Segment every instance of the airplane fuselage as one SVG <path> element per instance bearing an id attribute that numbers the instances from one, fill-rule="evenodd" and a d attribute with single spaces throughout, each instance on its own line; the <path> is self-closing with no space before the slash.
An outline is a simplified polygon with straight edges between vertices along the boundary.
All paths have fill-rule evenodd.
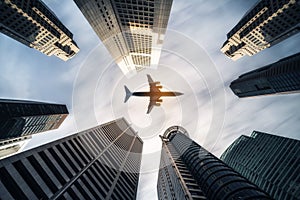
<path id="1" fill-rule="evenodd" d="M 179 96 L 183 94 L 179 92 L 168 91 L 170 92 L 133 92 L 132 95 L 134 96 L 138 96 L 142 97 L 146 96 L 151 97 L 156 97 L 171 96 Z"/>

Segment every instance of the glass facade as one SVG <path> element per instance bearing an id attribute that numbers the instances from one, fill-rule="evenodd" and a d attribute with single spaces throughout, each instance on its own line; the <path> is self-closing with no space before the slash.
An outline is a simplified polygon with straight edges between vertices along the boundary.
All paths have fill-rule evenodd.
<path id="1" fill-rule="evenodd" d="M 65 61 L 73 57 L 79 50 L 76 43 L 72 39 L 73 35 L 60 21 L 52 11 L 40 0 L 29 0 L 25 1 L 15 0 L 0 0 L 0 31 L 10 37 L 22 43 L 27 46 L 35 49 L 49 56 L 54 55 Z"/>
<path id="2" fill-rule="evenodd" d="M 92 27 L 122 71 L 126 76 L 130 76 L 145 68 L 157 68 L 163 41 L 169 17 L 172 4 L 172 0 L 117 0 L 113 1 L 107 0 L 74 0 L 74 1 Z"/>
<path id="3" fill-rule="evenodd" d="M 166 131 L 162 137 L 162 150 L 160 167 L 157 188 L 159 199 L 218 199 L 222 200 L 235 199 L 271 199 L 266 193 L 235 171 L 209 152 L 189 138 L 188 133 L 181 127 L 173 126 Z"/>
<path id="4" fill-rule="evenodd" d="M 299 0 L 259 0 L 242 18 L 238 23 L 227 35 L 227 41 L 222 45 L 221 51 L 226 55 L 233 60 L 237 60 L 245 55 L 251 56 L 259 52 L 264 49 L 272 46 L 295 34 L 299 32 L 300 8 Z"/>
<path id="5" fill-rule="evenodd" d="M 283 200 L 293 200 L 299 199 L 300 195 L 300 152 L 300 141 L 288 138 L 268 134 L 263 132 L 253 131 L 250 137 L 248 136 L 242 135 L 231 144 L 221 156 L 222 160 L 231 167 L 251 181 L 270 194 L 274 199 Z"/>
<path id="6" fill-rule="evenodd" d="M 140 166 L 143 143 L 136 133 L 124 119 L 119 119 L 81 132 L 36 148 L 21 153 L 2 160 L 0 160 L 0 172 L 1 176 L 0 187 L 0 198 L 3 199 L 117 199 L 135 199 L 139 177 Z"/>
<path id="7" fill-rule="evenodd" d="M 279 61 L 261 68 L 252 71 L 239 76 L 239 78 L 233 81 L 230 86 L 235 95 L 239 97 L 245 97 L 261 95 L 295 93 L 300 91 L 300 53 L 298 53 L 280 60 Z"/>
<path id="8" fill-rule="evenodd" d="M 58 128 L 68 115 L 68 111 L 66 106 L 64 105 L 39 102 L 30 101 L 14 100 L 0 99 L 0 140 L 9 139 L 33 134 Z"/>

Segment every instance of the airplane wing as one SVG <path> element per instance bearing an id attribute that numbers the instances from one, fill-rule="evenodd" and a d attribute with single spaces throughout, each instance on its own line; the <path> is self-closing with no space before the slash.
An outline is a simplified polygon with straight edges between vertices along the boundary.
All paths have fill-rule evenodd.
<path id="1" fill-rule="evenodd" d="M 147 114 L 149 114 L 153 108 L 154 106 L 154 105 L 150 100 L 148 107 Z"/>
<path id="2" fill-rule="evenodd" d="M 150 100 L 148 106 L 147 114 L 149 114 L 153 108 L 153 106 L 160 106 L 160 103 L 158 103 L 163 101 L 159 98 L 161 97 L 154 97 L 150 96 Z"/>
<path id="3" fill-rule="evenodd" d="M 149 74 L 147 74 L 147 78 L 148 78 L 149 85 L 154 82 Z"/>
<path id="4" fill-rule="evenodd" d="M 158 82 L 154 82 L 150 75 L 148 73 L 147 75 L 148 81 L 150 88 L 150 92 L 160 92 L 160 87 L 156 85 L 160 83 Z"/>

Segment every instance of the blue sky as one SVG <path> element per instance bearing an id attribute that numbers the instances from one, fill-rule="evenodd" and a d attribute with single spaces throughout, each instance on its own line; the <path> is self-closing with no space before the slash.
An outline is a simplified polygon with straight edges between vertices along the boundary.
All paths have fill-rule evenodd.
<path id="1" fill-rule="evenodd" d="M 167 128 L 172 125 L 181 125 L 187 129 L 194 140 L 218 156 L 238 137 L 242 134 L 249 135 L 255 130 L 292 138 L 300 139 L 300 119 L 299 94 L 264 96 L 251 98 L 239 99 L 229 89 L 229 84 L 241 74 L 277 61 L 282 58 L 291 55 L 300 51 L 300 33 L 282 42 L 251 57 L 246 56 L 234 62 L 220 52 L 220 48 L 226 39 L 226 35 L 256 1 L 212 0 L 208 1 L 200 0 L 194 0 L 184 1 L 174 0 L 159 67 L 157 70 L 146 70 L 131 79 L 125 78 L 112 60 L 109 54 L 73 1 L 46 0 L 45 2 L 72 33 L 80 49 L 80 53 L 66 63 L 55 57 L 49 57 L 33 49 L 27 47 L 4 35 L 0 34 L 0 98 L 7 98 L 26 99 L 66 104 L 70 112 L 69 116 L 58 130 L 45 132 L 34 136 L 27 148 L 28 149 L 59 138 L 113 119 L 124 116 L 138 132 L 144 141 L 144 148 L 141 174 L 138 195 L 138 199 L 156 199 L 156 190 L 157 174 L 161 144 L 158 137 Z M 130 99 L 127 104 L 123 104 L 124 96 L 124 83 L 132 90 L 147 89 L 146 80 L 146 73 L 151 73 L 154 80 L 159 80 L 167 89 L 178 90 L 186 94 L 176 100 L 166 99 L 161 108 L 154 108 L 150 116 L 145 115 L 148 100 L 140 99 Z"/>

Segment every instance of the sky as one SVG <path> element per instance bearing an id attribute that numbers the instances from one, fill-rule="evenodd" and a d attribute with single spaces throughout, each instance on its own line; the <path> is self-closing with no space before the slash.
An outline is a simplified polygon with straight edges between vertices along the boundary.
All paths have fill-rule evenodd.
<path id="1" fill-rule="evenodd" d="M 73 1 L 45 0 L 44 2 L 50 7 L 62 22 L 73 34 L 80 51 L 74 58 L 65 62 L 53 56 L 49 57 L 14 40 L 0 33 L 0 98 L 23 99 L 66 104 L 70 113 L 59 129 L 34 135 L 25 149 L 32 148 L 120 117 L 125 117 L 144 141 L 140 180 L 137 199 L 157 199 L 156 187 L 159 164 L 161 144 L 159 137 L 167 128 L 173 125 L 182 125 L 189 133 L 191 138 L 218 157 L 237 138 L 242 134 L 249 135 L 255 130 L 296 139 L 300 139 L 300 109 L 299 104 L 300 94 L 276 95 L 239 99 L 232 92 L 229 87 L 231 81 L 235 79 L 241 74 L 277 61 L 300 51 L 300 34 L 292 36 L 286 40 L 251 57 L 246 56 L 236 61 L 231 60 L 221 53 L 220 48 L 226 39 L 226 35 L 256 1 L 212 0 L 208 1 L 200 0 L 192 0 L 186 1 L 174 0 L 158 69 L 144 70 L 137 75 L 129 79 L 124 76 Z M 153 80 L 161 82 L 165 89 L 183 92 L 184 95 L 174 99 L 169 98 L 164 100 L 161 107 L 154 107 L 150 115 L 145 115 L 149 99 L 137 98 L 131 98 L 127 104 L 123 103 L 125 95 L 124 84 L 133 91 L 148 90 L 146 74 L 151 74 Z"/>

